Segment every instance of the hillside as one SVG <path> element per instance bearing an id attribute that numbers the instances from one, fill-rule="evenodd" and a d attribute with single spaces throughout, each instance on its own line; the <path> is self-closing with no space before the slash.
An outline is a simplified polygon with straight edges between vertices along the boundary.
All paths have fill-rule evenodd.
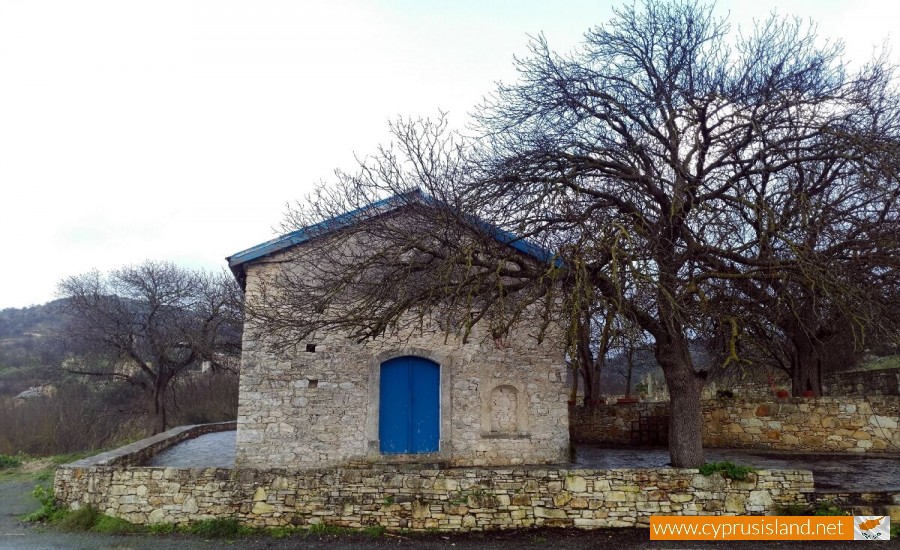
<path id="1" fill-rule="evenodd" d="M 14 395 L 30 387 L 54 381 L 60 374 L 58 366 L 61 345 L 53 336 L 62 326 L 60 311 L 62 300 L 56 300 L 46 304 L 20 308 L 9 308 L 0 310 L 0 395 Z"/>

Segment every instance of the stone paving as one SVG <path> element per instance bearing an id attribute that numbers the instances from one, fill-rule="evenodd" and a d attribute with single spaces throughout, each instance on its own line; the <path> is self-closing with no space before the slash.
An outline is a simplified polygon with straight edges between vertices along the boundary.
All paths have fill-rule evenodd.
<path id="1" fill-rule="evenodd" d="M 706 457 L 709 462 L 728 461 L 761 469 L 808 469 L 813 471 L 817 489 L 853 491 L 900 491 L 900 457 L 852 454 L 803 454 L 761 451 L 746 449 L 706 449 Z M 234 467 L 236 431 L 225 431 L 203 435 L 178 444 L 160 453 L 144 465 L 148 466 L 168 466 L 180 468 Z M 593 444 L 577 444 L 575 467 L 595 469 L 634 468 L 657 468 L 670 463 L 667 448 L 612 447 Z"/>
<path id="2" fill-rule="evenodd" d="M 202 435 L 175 445 L 161 452 L 146 462 L 144 466 L 163 466 L 181 468 L 206 468 L 210 467 L 225 468 L 233 468 L 235 461 L 236 437 L 236 431 L 224 431 Z"/>

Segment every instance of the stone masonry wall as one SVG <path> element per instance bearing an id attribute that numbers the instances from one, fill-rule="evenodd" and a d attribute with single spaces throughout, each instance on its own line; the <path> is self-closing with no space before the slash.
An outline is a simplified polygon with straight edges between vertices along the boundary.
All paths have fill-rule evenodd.
<path id="1" fill-rule="evenodd" d="M 360 344 L 342 334 L 320 334 L 306 342 L 298 342 L 298 352 L 281 356 L 272 355 L 254 336 L 252 325 L 245 329 L 240 384 L 236 465 L 243 468 L 297 468 L 330 467 L 387 461 L 418 461 L 459 466 L 545 464 L 565 462 L 568 452 L 568 407 L 561 328 L 552 325 L 539 343 L 540 322 L 525 318 L 504 341 L 496 341 L 477 323 L 466 342 L 440 328 L 435 321 Z M 403 354 L 424 357 L 441 365 L 440 452 L 418 456 L 380 455 L 378 436 L 380 363 Z M 249 300 L 262 280 L 286 265 L 304 265 L 301 252 L 293 252 L 297 256 L 287 263 L 250 265 L 247 270 L 247 295 Z"/>
<path id="2" fill-rule="evenodd" d="M 754 448 L 816 452 L 897 452 L 900 448 L 900 430 L 897 423 L 900 418 L 900 397 L 871 397 L 865 400 L 827 397 L 812 399 L 800 398 L 753 400 L 728 399 L 706 400 L 702 402 L 704 445 L 710 447 Z M 637 419 L 639 415 L 667 415 L 668 402 L 627 404 L 603 405 L 588 409 L 581 407 L 573 408 L 570 421 L 572 441 L 579 442 L 631 443 L 631 421 Z"/>
<path id="3" fill-rule="evenodd" d="M 823 380 L 823 391 L 826 396 L 851 396 L 858 397 L 881 396 L 900 396 L 900 368 L 875 370 L 842 372 L 826 375 Z"/>
<path id="4" fill-rule="evenodd" d="M 556 526 L 586 528 L 648 526 L 650 514 L 721 515 L 772 513 L 778 505 L 804 504 L 814 487 L 810 471 L 759 471 L 744 482 L 725 479 L 718 474 L 706 477 L 691 469 L 568 470 L 564 469 L 444 469 L 440 470 L 326 469 L 293 472 L 215 469 L 79 467 L 64 466 L 57 470 L 54 489 L 58 500 L 74 508 L 90 505 L 105 513 L 136 523 L 181 523 L 228 516 L 256 526 L 329 524 L 354 528 L 378 525 L 391 529 L 462 531 L 537 526 Z"/>

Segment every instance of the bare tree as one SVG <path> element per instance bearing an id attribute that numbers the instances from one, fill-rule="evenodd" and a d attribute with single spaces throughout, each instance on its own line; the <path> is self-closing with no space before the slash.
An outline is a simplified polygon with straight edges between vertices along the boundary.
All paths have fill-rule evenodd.
<path id="1" fill-rule="evenodd" d="M 77 355 L 63 364 L 65 369 L 77 374 L 115 378 L 142 388 L 148 397 L 151 417 L 150 432 L 156 434 L 168 428 L 166 391 L 180 374 L 207 361 L 215 368 L 232 368 L 240 351 L 241 316 L 241 292 L 230 275 L 188 270 L 169 263 L 147 262 L 141 265 L 123 267 L 104 275 L 96 271 L 62 280 L 58 290 L 67 319 L 64 335 Z"/>
<path id="2" fill-rule="evenodd" d="M 892 68 L 881 58 L 852 73 L 842 60 L 840 44 L 820 45 L 814 31 L 796 21 L 774 18 L 735 38 L 710 7 L 696 3 L 650 1 L 618 10 L 613 20 L 588 32 L 582 47 L 570 55 L 556 55 L 541 36 L 532 41 L 530 56 L 517 62 L 520 81 L 502 86 L 479 108 L 475 137 L 470 141 L 448 131 L 444 121 L 400 121 L 392 126 L 395 143 L 360 161 L 358 173 L 339 173 L 337 183 L 318 192 L 288 216 L 291 229 L 330 219 L 343 230 L 319 243 L 323 266 L 276 282 L 262 292 L 256 325 L 269 333 L 307 334 L 324 327 L 345 329 L 360 338 L 375 337 L 413 312 L 437 311 L 464 333 L 474 320 L 487 319 L 499 339 L 524 307 L 538 307 L 570 328 L 570 357 L 576 357 L 586 314 L 609 310 L 650 337 L 670 394 L 670 450 L 673 466 L 692 467 L 703 463 L 700 397 L 710 366 L 695 364 L 690 352 L 691 341 L 721 339 L 725 362 L 739 360 L 740 342 L 747 325 L 736 313 L 764 315 L 751 301 L 794 300 L 777 326 L 800 325 L 805 335 L 817 324 L 800 302 L 829 303 L 855 316 L 869 316 L 872 293 L 859 290 L 854 273 L 868 272 L 867 286 L 897 269 L 898 211 L 897 155 L 899 111 Z M 366 206 L 393 195 L 410 198 L 403 221 Z M 544 261 L 527 260 L 497 240 L 498 233 L 513 242 L 544 252 Z M 356 226 L 341 225 L 355 207 Z M 341 239 L 358 243 L 351 247 L 333 245 Z"/>
<path id="3" fill-rule="evenodd" d="M 591 406 L 600 401 L 602 392 L 601 377 L 606 365 L 608 355 L 619 332 L 615 310 L 608 309 L 604 311 L 598 312 L 586 309 L 582 314 L 580 319 L 569 328 L 577 333 L 570 337 L 569 341 L 575 341 L 575 359 L 572 363 L 574 377 L 571 397 L 570 401 L 574 402 L 577 392 L 579 375 L 583 381 L 584 395 L 584 405 Z"/>
<path id="4" fill-rule="evenodd" d="M 555 55 L 541 37 L 532 44 L 532 56 L 518 63 L 521 82 L 501 89 L 480 112 L 485 135 L 485 177 L 466 194 L 472 209 L 520 234 L 545 236 L 546 242 L 571 239 L 573 233 L 597 250 L 585 270 L 594 290 L 654 338 L 656 359 L 662 367 L 671 397 L 671 452 L 674 465 L 687 466 L 703 463 L 699 398 L 708 373 L 695 365 L 688 350 L 691 339 L 712 331 L 726 331 L 732 340 L 740 335 L 739 321 L 729 315 L 731 300 L 752 298 L 759 289 L 778 295 L 780 284 L 845 296 L 854 288 L 848 278 L 836 276 L 828 258 L 839 256 L 844 263 L 894 269 L 898 239 L 886 236 L 897 219 L 896 153 L 898 112 L 891 67 L 878 60 L 851 75 L 841 60 L 839 45 L 818 46 L 816 35 L 798 22 L 772 19 L 731 44 L 726 23 L 714 18 L 711 8 L 693 3 L 646 2 L 643 6 L 622 8 L 611 23 L 588 32 L 583 49 L 569 56 Z M 884 237 L 876 247 L 864 244 L 870 229 Z M 809 323 L 795 307 L 789 313 L 798 323 Z M 618 280 L 623 272 L 631 283 L 624 289 Z M 827 214 L 813 224 L 810 212 Z"/>

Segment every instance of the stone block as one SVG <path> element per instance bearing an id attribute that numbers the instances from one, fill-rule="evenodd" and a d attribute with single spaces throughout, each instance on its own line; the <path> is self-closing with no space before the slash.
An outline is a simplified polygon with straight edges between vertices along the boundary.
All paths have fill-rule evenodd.
<path id="1" fill-rule="evenodd" d="M 553 500 L 554 506 L 558 507 L 563 507 L 567 504 L 572 500 L 572 495 L 566 491 L 562 491 L 553 496 Z"/>
<path id="2" fill-rule="evenodd" d="M 774 505 L 770 491 L 766 490 L 755 490 L 750 492 L 749 495 L 745 502 L 747 506 L 752 506 L 767 509 Z"/>
<path id="3" fill-rule="evenodd" d="M 707 476 L 701 474 L 697 474 L 692 477 L 690 485 L 691 487 L 702 490 L 713 491 L 723 490 L 726 485 L 725 479 L 719 474 L 715 474 Z"/>
<path id="4" fill-rule="evenodd" d="M 868 422 L 872 427 L 886 429 L 898 429 L 898 420 L 895 418 L 891 418 L 886 416 L 872 415 L 868 417 Z"/>
<path id="5" fill-rule="evenodd" d="M 534 507 L 534 516 L 537 518 L 562 519 L 567 519 L 567 515 L 565 510 L 556 509 L 550 508 L 538 507 Z"/>
<path id="6" fill-rule="evenodd" d="M 587 483 L 585 478 L 581 476 L 571 475 L 566 477 L 565 486 L 566 490 L 575 493 L 579 493 L 586 492 L 587 488 Z"/>
<path id="7" fill-rule="evenodd" d="M 725 512 L 740 513 L 746 513 L 745 504 L 746 498 L 743 494 L 737 493 L 730 493 L 726 495 L 724 506 Z"/>
<path id="8" fill-rule="evenodd" d="M 574 497 L 569 503 L 569 507 L 573 509 L 584 509 L 588 508 L 588 499 L 584 497 Z"/>

